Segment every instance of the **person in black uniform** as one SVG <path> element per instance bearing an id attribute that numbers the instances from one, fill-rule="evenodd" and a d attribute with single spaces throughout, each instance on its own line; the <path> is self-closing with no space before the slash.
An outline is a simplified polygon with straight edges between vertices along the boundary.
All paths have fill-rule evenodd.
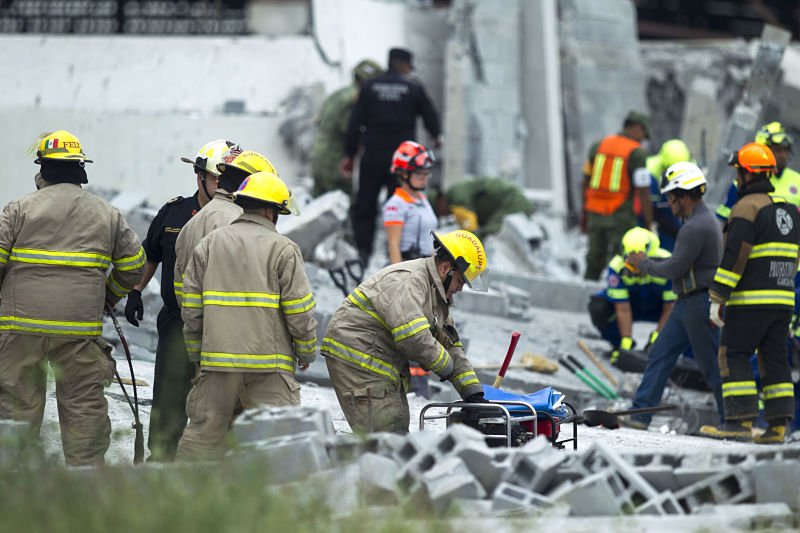
<path id="1" fill-rule="evenodd" d="M 186 399 L 195 373 L 195 366 L 189 361 L 183 338 L 183 323 L 173 284 L 174 269 L 176 260 L 175 245 L 178 235 L 182 228 L 214 195 L 219 175 L 216 164 L 229 161 L 242 150 L 231 141 L 217 140 L 204 145 L 199 151 L 195 159 L 181 158 L 184 162 L 193 164 L 198 188 L 192 197 L 174 197 L 161 208 L 149 227 L 143 247 L 147 256 L 145 271 L 141 280 L 128 295 L 125 311 L 126 319 L 137 328 L 144 313 L 141 292 L 154 275 L 159 263 L 162 263 L 161 280 L 161 296 L 164 304 L 157 317 L 158 344 L 156 352 L 155 375 L 148 441 L 151 461 L 170 461 L 175 458 L 177 445 L 187 421 L 185 410 Z"/>
<path id="2" fill-rule="evenodd" d="M 347 174 L 352 172 L 354 158 L 361 143 L 364 148 L 359 167 L 359 184 L 351 214 L 355 242 L 362 260 L 366 264 L 372 254 L 377 212 L 377 200 L 382 187 L 387 186 L 387 193 L 390 197 L 397 185 L 390 171 L 394 149 L 405 140 L 416 140 L 416 116 L 422 116 L 425 128 L 435 140 L 432 147 L 439 148 L 441 144 L 441 133 L 439 117 L 426 91 L 420 81 L 410 77 L 413 67 L 413 55 L 409 50 L 394 47 L 389 53 L 388 71 L 369 80 L 364 83 L 350 117 L 345 145 L 346 153 L 341 165 L 342 173 Z"/>

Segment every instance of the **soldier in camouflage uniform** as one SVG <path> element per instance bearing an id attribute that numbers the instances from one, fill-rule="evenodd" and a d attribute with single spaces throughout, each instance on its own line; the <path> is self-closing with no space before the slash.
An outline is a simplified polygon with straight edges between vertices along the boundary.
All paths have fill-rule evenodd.
<path id="1" fill-rule="evenodd" d="M 511 214 L 521 212 L 529 215 L 533 214 L 533 205 L 524 195 L 519 187 L 512 182 L 498 178 L 481 177 L 464 181 L 449 188 L 445 195 L 439 194 L 435 202 L 438 216 L 445 216 L 452 214 L 461 228 L 476 233 L 481 239 L 500 231 L 504 217 Z"/>
<path id="2" fill-rule="evenodd" d="M 354 67 L 353 72 L 354 83 L 338 90 L 333 93 L 325 100 L 316 121 L 317 127 L 311 154 L 312 175 L 314 179 L 314 197 L 335 189 L 349 193 L 351 188 L 351 180 L 340 173 L 339 166 L 344 150 L 344 143 L 350 114 L 356 100 L 361 83 L 383 72 L 378 63 L 367 58 Z"/>

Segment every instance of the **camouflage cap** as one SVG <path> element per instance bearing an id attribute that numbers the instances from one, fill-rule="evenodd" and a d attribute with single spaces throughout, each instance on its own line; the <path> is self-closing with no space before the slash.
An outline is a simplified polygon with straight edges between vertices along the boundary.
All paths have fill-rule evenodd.
<path id="1" fill-rule="evenodd" d="M 369 59 L 364 59 L 353 68 L 353 76 L 358 81 L 365 81 L 383 73 L 383 69 L 381 67 L 376 61 Z"/>
<path id="2" fill-rule="evenodd" d="M 645 131 L 646 136 L 649 138 L 650 128 L 651 123 L 649 115 L 645 113 L 634 110 L 630 110 L 625 119 L 625 123 L 634 123 L 642 125 Z"/>

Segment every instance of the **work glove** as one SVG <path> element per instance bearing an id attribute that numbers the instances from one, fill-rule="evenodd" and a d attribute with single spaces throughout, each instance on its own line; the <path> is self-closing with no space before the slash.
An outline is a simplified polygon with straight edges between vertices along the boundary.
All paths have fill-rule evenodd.
<path id="1" fill-rule="evenodd" d="M 645 351 L 648 351 L 650 348 L 655 342 L 659 335 L 659 330 L 655 330 L 650 334 L 648 342 L 645 347 Z"/>
<path id="2" fill-rule="evenodd" d="M 721 329 L 724 325 L 723 315 L 724 309 L 724 304 L 719 302 L 712 302 L 710 306 L 709 314 L 709 318 L 712 323 Z"/>
<path id="3" fill-rule="evenodd" d="M 138 320 L 142 320 L 144 308 L 140 290 L 132 289 L 128 294 L 125 309 L 125 316 L 128 322 L 134 326 L 139 327 L 139 323 Z"/>
<path id="4" fill-rule="evenodd" d="M 466 403 L 486 403 L 486 400 L 483 392 L 479 392 L 481 393 L 475 393 L 464 399 L 465 404 Z"/>
<path id="5" fill-rule="evenodd" d="M 616 364 L 622 350 L 629 350 L 633 348 L 634 343 L 632 337 L 623 337 L 621 340 L 620 345 L 612 351 L 610 361 L 612 364 Z"/>

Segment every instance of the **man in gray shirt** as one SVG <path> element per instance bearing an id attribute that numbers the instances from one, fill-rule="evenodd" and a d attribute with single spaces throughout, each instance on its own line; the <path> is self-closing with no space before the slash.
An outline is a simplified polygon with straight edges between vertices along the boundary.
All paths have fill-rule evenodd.
<path id="1" fill-rule="evenodd" d="M 718 364 L 719 330 L 708 321 L 710 301 L 708 291 L 722 256 L 722 233 L 714 214 L 702 200 L 708 182 L 701 170 L 694 163 L 684 162 L 670 166 L 662 177 L 661 190 L 666 195 L 673 214 L 684 219 L 684 225 L 679 229 L 673 255 L 665 260 L 650 259 L 641 253 L 628 255 L 628 262 L 643 273 L 671 279 L 678 299 L 662 331 L 651 348 L 646 368 L 633 402 L 635 408 L 659 405 L 667 381 L 682 353 L 691 346 L 696 363 L 714 394 L 722 420 L 721 378 Z M 629 426 L 645 430 L 653 415 L 641 414 L 630 417 Z"/>

